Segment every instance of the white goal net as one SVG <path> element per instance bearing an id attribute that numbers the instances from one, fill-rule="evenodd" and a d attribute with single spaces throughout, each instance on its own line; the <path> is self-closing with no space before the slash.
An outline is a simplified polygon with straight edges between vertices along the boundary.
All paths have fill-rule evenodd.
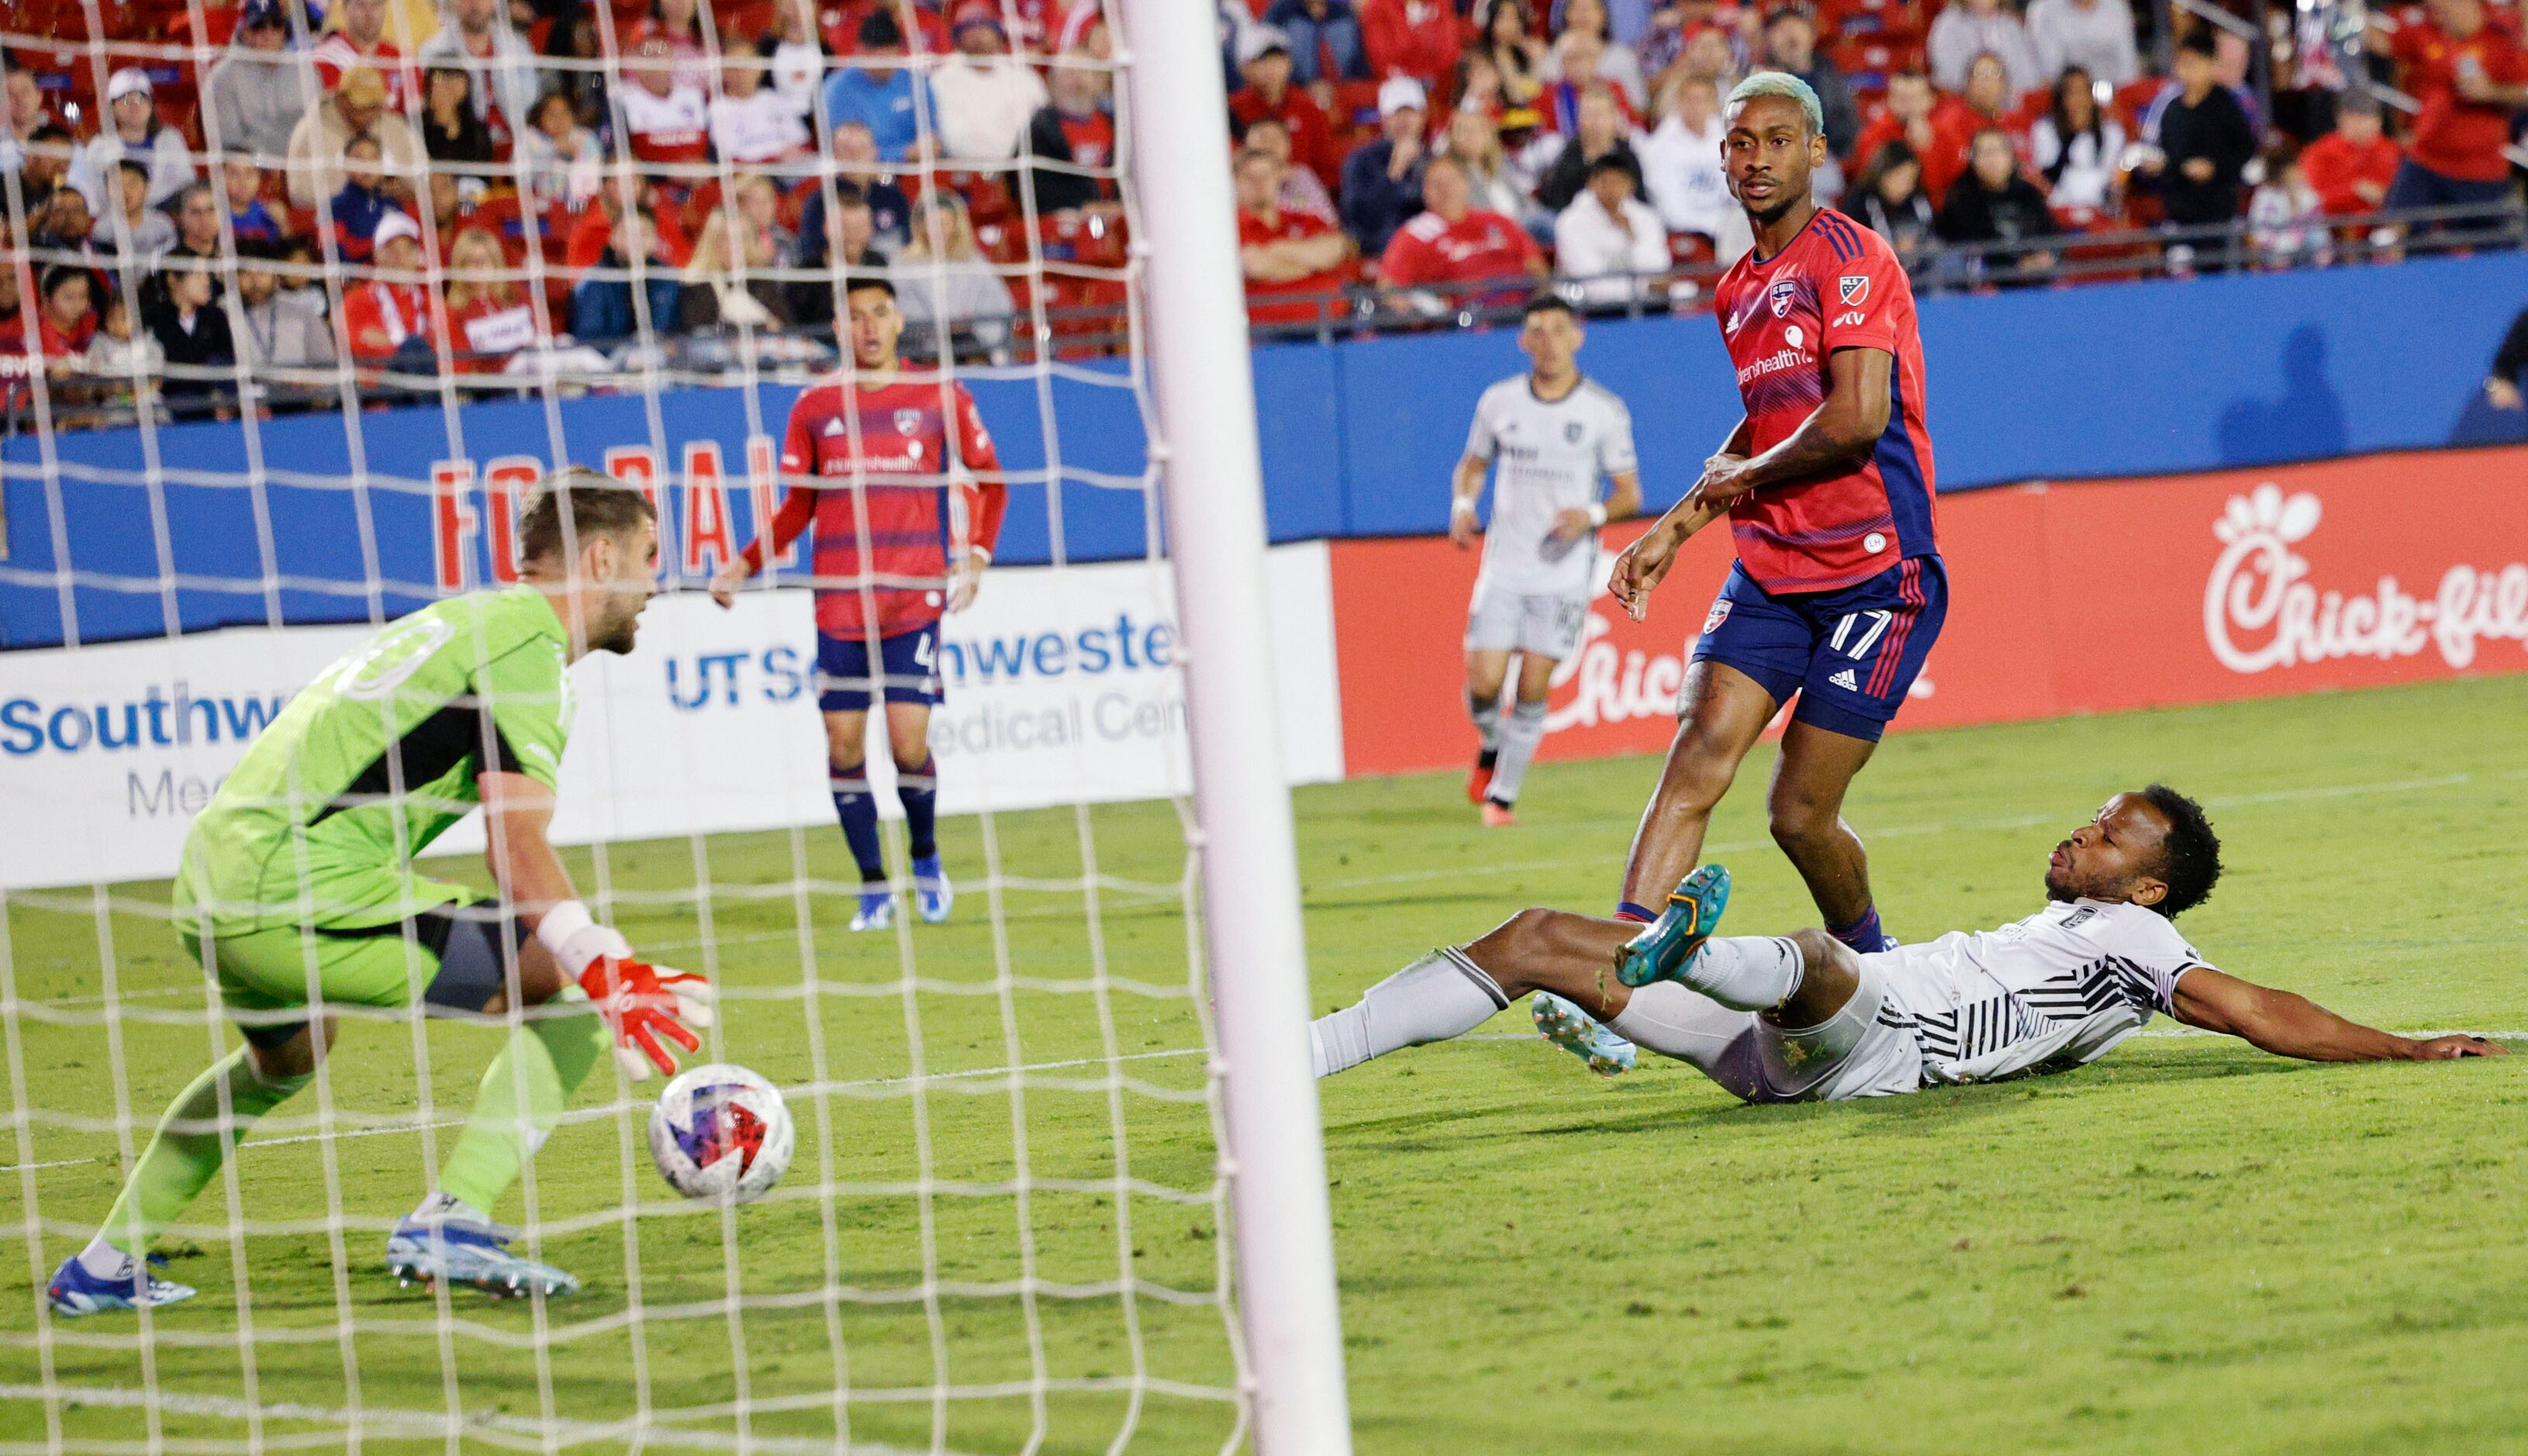
<path id="1" fill-rule="evenodd" d="M 1263 550 L 1210 18 L 1085 5 L 578 0 L 423 4 L 27 0 L 0 18 L 9 66 L 0 296 L 0 1221 L 23 1249 L 15 1294 L 0 1291 L 0 1451 L 239 1451 L 395 1448 L 935 1451 L 1341 1450 L 1341 1378 L 1284 784 L 1318 772 L 1319 746 L 1276 739 L 1273 665 L 1262 628 L 1293 562 Z M 739 1208 L 680 1199 L 653 1170 L 646 1128 L 657 1090 L 599 1061 L 495 1209 L 518 1252 L 577 1277 L 574 1294 L 512 1299 L 389 1275 L 386 1240 L 441 1174 L 520 1015 L 444 1016 L 325 997 L 342 1030 L 305 1087 L 249 1120 L 221 1090 L 218 1118 L 177 1131 L 237 1134 L 199 1194 L 147 1242 L 186 1301 L 73 1315 L 47 1289 L 92 1241 L 170 1106 L 241 1043 L 237 1001 L 187 948 L 170 887 L 190 826 L 291 696 L 388 623 L 444 598 L 519 583 L 518 521 L 537 482 L 572 463 L 643 488 L 659 517 L 658 589 L 631 652 L 580 660 L 552 833 L 583 901 L 646 960 L 708 975 L 720 999 L 701 1052 L 776 1082 L 798 1125 L 787 1176 Z M 809 388 L 863 384 L 844 278 L 886 278 L 904 317 L 902 379 L 971 392 L 998 468 L 850 480 L 854 500 L 926 491 L 967 533 L 982 486 L 1007 488 L 998 554 L 920 663 L 859 668 L 888 682 L 943 679 L 924 753 L 894 744 L 873 712 L 865 751 L 893 920 L 854 931 L 870 887 L 838 826 L 812 589 L 952 595 L 951 576 L 906 577 L 862 524 L 865 565 L 820 572 L 825 522 L 721 608 L 704 590 L 808 476 L 783 460 L 794 402 Z M 942 924 L 918 914 L 908 794 L 935 764 L 938 858 L 957 895 Z M 490 893 L 479 816 L 452 827 L 413 868 Z M 911 407 L 853 424 L 928 439 Z M 1209 90 L 1206 116 L 1134 117 Z M 1153 383 L 1154 356 L 1201 366 Z"/>

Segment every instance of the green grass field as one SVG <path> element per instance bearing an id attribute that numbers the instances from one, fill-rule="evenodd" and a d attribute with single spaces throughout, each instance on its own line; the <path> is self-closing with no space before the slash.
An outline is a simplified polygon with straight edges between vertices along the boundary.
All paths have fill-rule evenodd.
<path id="1" fill-rule="evenodd" d="M 1859 1105 L 1746 1109 L 1674 1064 L 1602 1084 L 1525 1032 L 1523 1005 L 1471 1040 L 1394 1055 L 1323 1086 L 1354 1416 L 1362 1452 L 2528 1451 L 2528 1058 L 2427 1066 L 2304 1066 L 2218 1038 L 2146 1034 L 2080 1073 Z M 544 1422 L 575 1449 L 620 1448 L 600 1427 L 646 1409 L 676 1413 L 661 1449 L 733 1447 L 743 1397 L 751 1439 L 922 1449 L 1080 1452 L 1212 1450 L 1229 1434 L 1231 1363 L 1220 1308 L 1211 1141 L 1185 965 L 1181 831 L 1163 804 L 953 823 L 950 864 L 1010 876 L 997 937 L 976 892 L 949 928 L 852 938 L 843 896 L 791 893 L 793 869 L 846 877 L 833 831 L 617 847 L 604 867 L 634 944 L 711 971 L 733 990 L 720 1052 L 799 1085 L 800 1153 L 783 1190 L 732 1216 L 666 1206 L 629 1106 L 593 1086 L 536 1166 L 543 1251 L 590 1285 L 544 1311 L 457 1296 L 444 1335 L 433 1298 L 378 1274 L 383 1228 L 421 1193 L 435 1148 L 498 1042 L 488 1028 L 434 1024 L 426 1107 L 405 1023 L 354 1027 L 330 1073 L 342 1136 L 314 1139 L 314 1098 L 232 1164 L 250 1237 L 231 1236 L 229 1191 L 215 1184 L 173 1272 L 204 1294 L 161 1317 L 146 1354 L 112 1318 L 53 1326 L 52 1378 L 81 1402 L 46 1410 L 30 1295 L 0 1299 L 0 1440 L 241 1440 L 254 1404 L 264 1439 L 342 1447 L 321 1414 L 371 1411 L 364 1450 L 448 1445 L 426 1422 L 460 1404 L 470 1446 L 533 1445 Z M 2035 906 L 2045 849 L 2111 792 L 2158 776 L 2206 799 L 2228 847 L 2229 878 L 2183 928 L 2215 962 L 2392 1028 L 2528 1028 L 2528 918 L 2518 839 L 2528 824 L 2528 674 L 2411 689 L 1893 738 L 1861 780 L 1849 813 L 1869 841 L 1888 928 L 1909 939 L 2018 917 Z M 21 1291 L 77 1245 L 117 1185 L 117 1111 L 146 1125 L 224 1035 L 206 1018 L 198 973 L 147 914 L 22 896 L 7 914 L 16 1062 L 36 1114 L 0 1146 L 1 1225 L 11 1231 Z M 1298 795 L 1315 1005 L 1329 1010 L 1431 945 L 1467 938 L 1526 903 L 1605 908 L 1655 762 L 1625 759 L 1540 769 L 1514 831 L 1484 833 L 1448 777 L 1361 782 Z M 1762 753 L 1715 822 L 1713 855 L 1737 870 L 1732 928 L 1780 931 L 1813 915 L 1761 822 Z M 126 1015 L 114 1036 L 98 1015 L 106 940 Z M 149 1383 L 183 1396 L 157 1419 L 114 1402 Z M 251 1288 L 251 1341 L 240 1338 L 238 1254 Z"/>

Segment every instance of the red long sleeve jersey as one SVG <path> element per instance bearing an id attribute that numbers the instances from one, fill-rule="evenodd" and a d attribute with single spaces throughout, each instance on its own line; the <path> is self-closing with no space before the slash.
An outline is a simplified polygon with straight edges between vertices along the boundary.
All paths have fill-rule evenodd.
<path id="1" fill-rule="evenodd" d="M 1826 592 L 1864 581 L 1910 557 L 1936 554 L 1933 527 L 1934 455 L 1924 417 L 1924 369 L 1915 305 L 1906 274 L 1887 241 L 1838 212 L 1821 208 L 1798 235 L 1770 260 L 1750 251 L 1728 270 L 1713 288 L 1714 307 L 1747 411 L 1748 455 L 1760 454 L 1793 435 L 1827 396 L 1829 355 L 1846 347 L 1873 348 L 1893 355 L 1889 423 L 1869 453 L 1845 470 L 1758 491 L 1739 498 L 1730 511 L 1739 559 L 1749 575 L 1769 593 Z"/>
<path id="2" fill-rule="evenodd" d="M 770 551 L 782 551 L 813 522 L 816 623 L 824 636 L 865 636 L 869 628 L 865 608 L 873 605 L 879 637 L 915 632 L 940 620 L 949 559 L 969 546 L 995 547 L 1008 496 L 994 444 L 966 387 L 931 376 L 869 388 L 834 383 L 811 387 L 797 397 L 789 417 L 781 465 L 785 478 L 814 477 L 830 484 L 793 483 L 774 516 Z M 760 534 L 745 556 L 760 571 L 767 549 Z"/>

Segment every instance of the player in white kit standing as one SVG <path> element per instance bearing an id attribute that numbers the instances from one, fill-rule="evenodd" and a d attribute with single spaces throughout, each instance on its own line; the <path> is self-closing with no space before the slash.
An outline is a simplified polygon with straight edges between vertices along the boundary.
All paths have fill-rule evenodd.
<path id="1" fill-rule="evenodd" d="M 1527 374 L 1490 386 L 1478 402 L 1464 454 L 1454 472 L 1449 537 L 1462 550 L 1483 533 L 1486 544 L 1465 636 L 1467 710 L 1479 734 L 1479 754 L 1467 788 L 1489 827 L 1508 826 L 1526 770 L 1546 731 L 1548 690 L 1556 665 L 1577 649 L 1599 574 L 1594 570 L 1598 527 L 1636 514 L 1642 499 L 1629 412 L 1619 396 L 1581 375 L 1576 361 L 1586 334 L 1567 302 L 1542 294 L 1526 306 L 1518 343 L 1533 365 Z M 1477 504 L 1489 471 L 1495 480 L 1490 526 L 1478 527 Z M 1513 651 L 1521 664 L 1507 711 L 1501 702 Z M 1601 499 L 1601 477 L 1611 487 Z"/>

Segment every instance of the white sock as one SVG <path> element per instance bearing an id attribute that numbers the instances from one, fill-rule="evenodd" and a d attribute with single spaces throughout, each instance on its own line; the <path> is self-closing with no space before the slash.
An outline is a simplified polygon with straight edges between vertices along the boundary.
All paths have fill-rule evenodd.
<path id="1" fill-rule="evenodd" d="M 1313 1021 L 1310 1028 L 1314 1074 L 1322 1078 L 1400 1048 L 1463 1036 L 1508 1006 L 1509 999 L 1492 977 L 1454 949 L 1435 951 L 1368 989 L 1357 1004 Z"/>
<path id="2" fill-rule="evenodd" d="M 1501 713 L 1499 700 L 1481 701 L 1469 687 L 1465 694 L 1465 703 L 1469 718 L 1477 730 L 1480 750 L 1485 753 L 1496 753 L 1500 746 Z"/>
<path id="3" fill-rule="evenodd" d="M 490 1215 L 461 1199 L 439 1191 L 425 1195 L 410 1217 L 410 1221 L 428 1223 L 461 1223 L 487 1225 L 492 1222 Z"/>
<path id="4" fill-rule="evenodd" d="M 1731 1010 L 1685 986 L 1670 982 L 1656 982 L 1633 991 L 1624 1010 L 1606 1021 L 1608 1029 L 1647 1050 L 1690 1065 L 1741 1099 L 1754 1097 L 1763 1084 L 1752 1044 L 1755 1022 L 1750 1013 Z"/>
<path id="5" fill-rule="evenodd" d="M 1548 709 L 1546 702 L 1519 702 L 1512 706 L 1500 733 L 1500 754 L 1487 797 L 1504 806 L 1513 805 L 1518 797 L 1525 773 L 1545 734 Z"/>
<path id="6" fill-rule="evenodd" d="M 1797 992 L 1804 975 L 1804 958 L 1796 942 L 1780 937 L 1715 937 L 1705 944 L 1680 977 L 1683 983 L 1724 1006 L 1746 1013 L 1775 1009 Z"/>
<path id="7" fill-rule="evenodd" d="M 130 1278 L 133 1262 L 132 1257 L 110 1243 L 100 1230 L 80 1252 L 79 1262 L 90 1276 L 102 1279 Z"/>

